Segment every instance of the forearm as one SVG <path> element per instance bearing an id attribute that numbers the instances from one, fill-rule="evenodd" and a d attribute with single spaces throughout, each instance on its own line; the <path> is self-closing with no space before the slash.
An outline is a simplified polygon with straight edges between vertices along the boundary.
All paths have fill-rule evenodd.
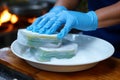
<path id="1" fill-rule="evenodd" d="M 64 6 L 69 9 L 75 9 L 79 4 L 80 0 L 57 0 L 56 4 L 55 5 L 55 6 L 59 6 L 60 5 Z"/>
<path id="2" fill-rule="evenodd" d="M 107 7 L 106 7 L 96 10 L 96 13 L 98 17 L 98 27 L 101 28 L 110 26 L 118 24 L 120 24 L 120 1 L 115 4 Z"/>

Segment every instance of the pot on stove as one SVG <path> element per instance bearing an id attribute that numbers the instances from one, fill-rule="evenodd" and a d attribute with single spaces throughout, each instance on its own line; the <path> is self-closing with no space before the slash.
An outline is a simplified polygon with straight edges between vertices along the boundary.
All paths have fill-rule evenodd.
<path id="1" fill-rule="evenodd" d="M 48 1 L 38 0 L 20 0 L 16 1 L 18 0 L 15 1 L 11 0 L 3 3 L 7 6 L 10 13 L 15 14 L 21 16 L 30 16 L 28 17 L 33 16 L 38 16 L 42 15 L 47 12 L 49 11 L 49 10 L 53 5 L 54 4 Z"/>

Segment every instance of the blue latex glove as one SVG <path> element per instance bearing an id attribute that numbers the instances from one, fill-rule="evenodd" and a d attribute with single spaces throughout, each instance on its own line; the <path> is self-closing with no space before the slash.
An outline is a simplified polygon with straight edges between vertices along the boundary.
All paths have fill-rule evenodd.
<path id="1" fill-rule="evenodd" d="M 68 33 L 72 28 L 85 31 L 96 30 L 96 29 L 98 25 L 98 19 L 96 13 L 94 11 L 90 11 L 87 13 L 78 12 L 72 11 L 64 11 L 58 14 L 58 15 L 54 17 L 49 21 L 48 21 L 44 27 L 39 30 L 43 31 L 40 33 L 50 34 L 55 33 L 57 29 L 59 29 L 63 24 L 64 26 L 60 32 L 59 34 L 58 32 L 58 37 L 59 39 L 63 38 L 67 33 L 68 35 Z"/>
<path id="2" fill-rule="evenodd" d="M 43 27 L 51 18 L 55 16 L 59 13 L 64 10 L 66 10 L 68 9 L 63 6 L 56 6 L 52 8 L 49 12 L 42 16 L 37 18 L 33 23 L 32 25 L 31 23 L 31 25 L 27 27 L 27 31 L 28 30 L 35 32 L 39 32 L 40 30 L 39 29 Z"/>

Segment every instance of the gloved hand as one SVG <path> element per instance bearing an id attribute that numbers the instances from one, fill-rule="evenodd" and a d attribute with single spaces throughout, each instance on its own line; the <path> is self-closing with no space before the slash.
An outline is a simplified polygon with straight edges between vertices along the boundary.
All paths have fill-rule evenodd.
<path id="1" fill-rule="evenodd" d="M 60 32 L 58 33 L 58 37 L 59 39 L 63 38 L 67 33 L 68 35 L 68 33 L 72 28 L 85 31 L 96 30 L 96 29 L 98 25 L 98 19 L 96 13 L 94 11 L 90 11 L 87 13 L 78 12 L 72 11 L 63 11 L 54 17 L 49 21 L 48 22 L 44 27 L 39 30 L 43 31 L 41 33 L 51 34 L 56 32 L 57 28 L 58 30 L 63 24 L 64 26 Z"/>
<path id="2" fill-rule="evenodd" d="M 39 32 L 40 30 L 39 29 L 43 27 L 50 19 L 59 13 L 64 10 L 66 10 L 68 9 L 63 6 L 56 6 L 52 8 L 49 12 L 42 16 L 37 18 L 33 23 L 32 25 L 31 23 L 31 25 L 27 27 L 27 31 L 28 30 L 35 32 Z"/>

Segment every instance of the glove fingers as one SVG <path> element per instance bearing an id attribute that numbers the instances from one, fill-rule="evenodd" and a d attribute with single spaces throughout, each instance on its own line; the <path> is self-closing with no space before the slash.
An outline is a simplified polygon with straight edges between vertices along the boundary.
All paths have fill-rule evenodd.
<path id="1" fill-rule="evenodd" d="M 57 36 L 59 38 L 57 39 L 62 39 L 65 35 L 69 33 L 69 32 L 72 28 L 72 22 L 69 20 L 68 20 L 65 25 L 64 27 Z"/>
<path id="2" fill-rule="evenodd" d="M 34 26 L 32 31 L 34 32 L 38 32 L 39 30 L 39 26 L 37 26 L 38 24 L 42 19 L 42 17 L 39 17 L 39 18 L 35 20 L 35 22 L 31 25 Z"/>
<path id="3" fill-rule="evenodd" d="M 45 26 L 39 30 L 44 31 L 45 34 L 51 27 L 56 20 L 56 17 L 55 17 L 51 19 L 45 24 Z"/>
<path id="4" fill-rule="evenodd" d="M 32 24 L 33 25 L 37 25 L 42 19 L 42 17 L 40 17 L 36 19 Z"/>
<path id="5" fill-rule="evenodd" d="M 51 17 L 52 19 L 52 15 L 55 15 L 55 13 L 48 13 L 46 14 L 42 16 L 41 15 L 41 20 L 36 20 L 39 22 L 36 22 L 35 26 L 36 24 L 36 27 L 34 31 L 36 32 L 43 33 L 45 31 L 41 30 L 40 29 L 44 27 L 44 25 L 48 22 Z"/>
<path id="6" fill-rule="evenodd" d="M 40 29 L 41 28 L 48 22 L 49 18 L 47 17 L 43 18 L 37 25 L 37 28 Z"/>
<path id="7" fill-rule="evenodd" d="M 64 24 L 63 20 L 62 22 L 61 19 L 56 20 L 55 18 L 55 20 L 56 22 L 50 27 L 46 33 L 46 34 L 50 34 L 55 33 L 58 28 L 63 24 Z"/>
<path id="8" fill-rule="evenodd" d="M 33 26 L 31 25 L 26 28 L 26 29 L 30 31 L 34 30 L 33 29 Z"/>
<path id="9" fill-rule="evenodd" d="M 40 22 L 42 18 L 40 17 L 36 19 L 31 25 L 26 28 L 27 30 L 34 31 L 32 30 L 37 27 L 35 26 Z"/>

